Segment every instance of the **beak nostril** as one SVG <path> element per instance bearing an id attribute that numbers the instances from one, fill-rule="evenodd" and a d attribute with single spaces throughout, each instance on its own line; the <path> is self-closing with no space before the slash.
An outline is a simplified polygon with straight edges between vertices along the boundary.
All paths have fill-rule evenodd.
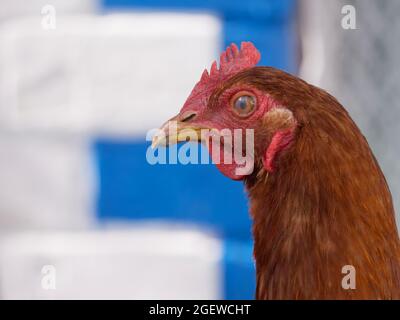
<path id="1" fill-rule="evenodd" d="M 181 121 L 182 122 L 186 122 L 192 119 L 196 116 L 196 112 L 191 111 L 186 113 L 182 116 Z"/>

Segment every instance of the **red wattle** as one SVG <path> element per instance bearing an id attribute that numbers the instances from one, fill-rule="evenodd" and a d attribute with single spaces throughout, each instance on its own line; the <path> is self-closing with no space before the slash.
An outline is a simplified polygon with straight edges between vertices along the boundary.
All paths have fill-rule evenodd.
<path id="1" fill-rule="evenodd" d="M 263 164 L 265 169 L 269 172 L 273 172 L 276 168 L 276 160 L 279 154 L 283 151 L 289 146 L 293 139 L 293 134 L 294 128 L 288 128 L 290 129 L 280 130 L 275 133 L 267 149 L 263 158 Z"/>

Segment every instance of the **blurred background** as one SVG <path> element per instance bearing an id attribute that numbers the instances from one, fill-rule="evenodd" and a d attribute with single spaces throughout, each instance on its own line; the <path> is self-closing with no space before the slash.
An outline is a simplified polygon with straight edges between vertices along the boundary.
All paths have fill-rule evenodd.
<path id="1" fill-rule="evenodd" d="M 204 69 L 232 42 L 252 41 L 262 53 L 261 64 L 283 69 L 327 90 L 342 102 L 365 134 L 388 180 L 398 214 L 400 210 L 400 172 L 398 134 L 400 79 L 399 67 L 400 2 L 396 0 L 330 0 L 252 0 L 246 1 L 228 0 L 0 0 L 0 299 L 253 299 L 255 286 L 254 262 L 252 256 L 251 223 L 242 184 L 223 177 L 213 165 L 149 165 L 146 160 L 146 133 L 177 113 Z"/>

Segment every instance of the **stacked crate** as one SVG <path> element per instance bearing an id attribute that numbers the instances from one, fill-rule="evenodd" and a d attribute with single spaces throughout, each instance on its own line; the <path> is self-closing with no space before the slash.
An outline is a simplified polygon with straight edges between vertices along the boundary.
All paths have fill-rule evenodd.
<path id="1" fill-rule="evenodd" d="M 220 235 L 224 242 L 223 269 L 223 279 L 224 297 L 229 299 L 254 298 L 255 276 L 252 254 L 251 223 L 242 184 L 228 179 L 220 174 L 214 165 L 149 165 L 144 156 L 150 144 L 139 137 L 134 140 L 119 141 L 100 138 L 94 146 L 99 170 L 100 183 L 97 211 L 101 222 L 115 219 L 140 220 L 163 220 L 197 224 L 215 231 Z M 276 1 L 254 0 L 248 2 L 213 0 L 206 1 L 192 0 L 188 1 L 174 0 L 170 1 L 152 0 L 103 0 L 104 11 L 135 10 L 155 10 L 206 11 L 220 18 L 222 26 L 222 40 L 219 46 L 221 51 L 232 42 L 252 41 L 262 53 L 261 64 L 274 66 L 290 72 L 297 72 L 297 35 L 295 31 L 296 2 L 291 0 Z M 180 104 L 175 106 L 176 114 L 184 102 L 183 98 Z M 186 96 L 191 91 L 187 89 Z"/>

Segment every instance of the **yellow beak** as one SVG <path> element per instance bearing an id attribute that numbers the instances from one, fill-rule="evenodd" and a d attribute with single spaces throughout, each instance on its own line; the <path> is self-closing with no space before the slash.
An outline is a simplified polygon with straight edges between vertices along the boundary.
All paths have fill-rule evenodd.
<path id="1" fill-rule="evenodd" d="M 178 121 L 174 120 L 176 118 L 172 118 L 172 119 L 168 121 L 160 128 L 158 133 L 153 136 L 151 146 L 153 149 L 159 146 L 166 146 L 174 144 L 181 142 L 190 141 L 195 141 L 200 142 L 205 139 L 201 132 L 202 129 L 206 129 L 191 124 Z"/>

